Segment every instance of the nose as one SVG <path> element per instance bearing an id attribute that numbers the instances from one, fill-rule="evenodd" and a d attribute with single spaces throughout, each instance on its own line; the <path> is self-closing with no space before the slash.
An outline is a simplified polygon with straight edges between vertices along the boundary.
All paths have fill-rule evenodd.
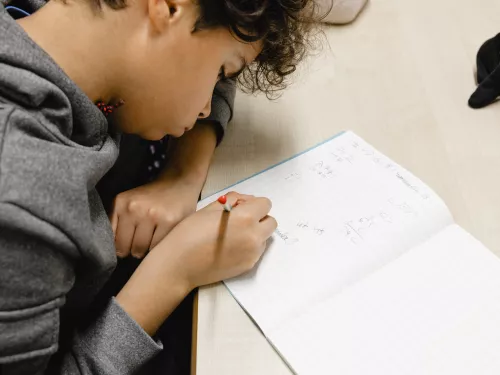
<path id="1" fill-rule="evenodd" d="M 212 98 L 210 97 L 205 106 L 199 114 L 198 118 L 200 119 L 204 119 L 208 118 L 211 112 L 211 100 Z"/>

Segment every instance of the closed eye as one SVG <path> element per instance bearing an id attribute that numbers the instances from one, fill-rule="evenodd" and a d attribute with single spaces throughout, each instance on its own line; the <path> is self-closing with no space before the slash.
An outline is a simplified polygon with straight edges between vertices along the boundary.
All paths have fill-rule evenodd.
<path id="1" fill-rule="evenodd" d="M 241 65 L 240 69 L 237 71 L 231 73 L 227 73 L 225 68 L 226 67 L 222 66 L 219 72 L 218 79 L 219 80 L 234 79 L 238 77 L 247 67 L 248 65 L 244 57 L 240 57 Z"/>

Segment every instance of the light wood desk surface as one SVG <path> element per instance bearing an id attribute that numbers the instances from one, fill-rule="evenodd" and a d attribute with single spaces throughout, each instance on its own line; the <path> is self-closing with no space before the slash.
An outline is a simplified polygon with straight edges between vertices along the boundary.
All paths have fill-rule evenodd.
<path id="1" fill-rule="evenodd" d="M 352 130 L 371 144 L 425 181 L 445 200 L 458 223 L 469 231 L 500 257 L 500 102 L 478 112 L 468 108 L 466 101 L 475 88 L 474 72 L 476 53 L 482 42 L 500 32 L 500 0 L 372 0 L 367 9 L 353 25 L 342 27 L 328 27 L 325 32 L 330 45 L 302 69 L 296 83 L 279 101 L 269 102 L 263 97 L 238 96 L 235 118 L 224 142 L 219 149 L 204 192 L 205 196 L 240 180 L 322 141 L 343 130 Z M 284 375 L 290 372 L 262 335 L 221 284 L 201 289 L 198 296 L 196 355 L 196 375 Z"/>

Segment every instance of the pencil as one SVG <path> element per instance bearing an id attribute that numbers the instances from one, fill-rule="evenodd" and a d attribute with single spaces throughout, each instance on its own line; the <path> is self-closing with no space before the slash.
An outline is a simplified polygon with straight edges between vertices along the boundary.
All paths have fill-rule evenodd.
<path id="1" fill-rule="evenodd" d="M 229 212 L 231 212 L 232 208 L 233 208 L 227 199 L 228 198 L 224 195 L 218 198 L 218 202 L 222 204 L 223 206 L 224 211 Z"/>

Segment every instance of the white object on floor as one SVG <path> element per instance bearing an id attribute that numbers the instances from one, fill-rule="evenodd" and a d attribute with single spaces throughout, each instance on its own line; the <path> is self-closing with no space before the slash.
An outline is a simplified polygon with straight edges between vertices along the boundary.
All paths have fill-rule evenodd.
<path id="1" fill-rule="evenodd" d="M 337 24 L 347 24 L 353 22 L 364 8 L 368 0 L 318 0 L 319 7 L 320 13 L 318 14 L 324 15 L 328 12 L 326 16 L 322 21 L 326 23 Z"/>

